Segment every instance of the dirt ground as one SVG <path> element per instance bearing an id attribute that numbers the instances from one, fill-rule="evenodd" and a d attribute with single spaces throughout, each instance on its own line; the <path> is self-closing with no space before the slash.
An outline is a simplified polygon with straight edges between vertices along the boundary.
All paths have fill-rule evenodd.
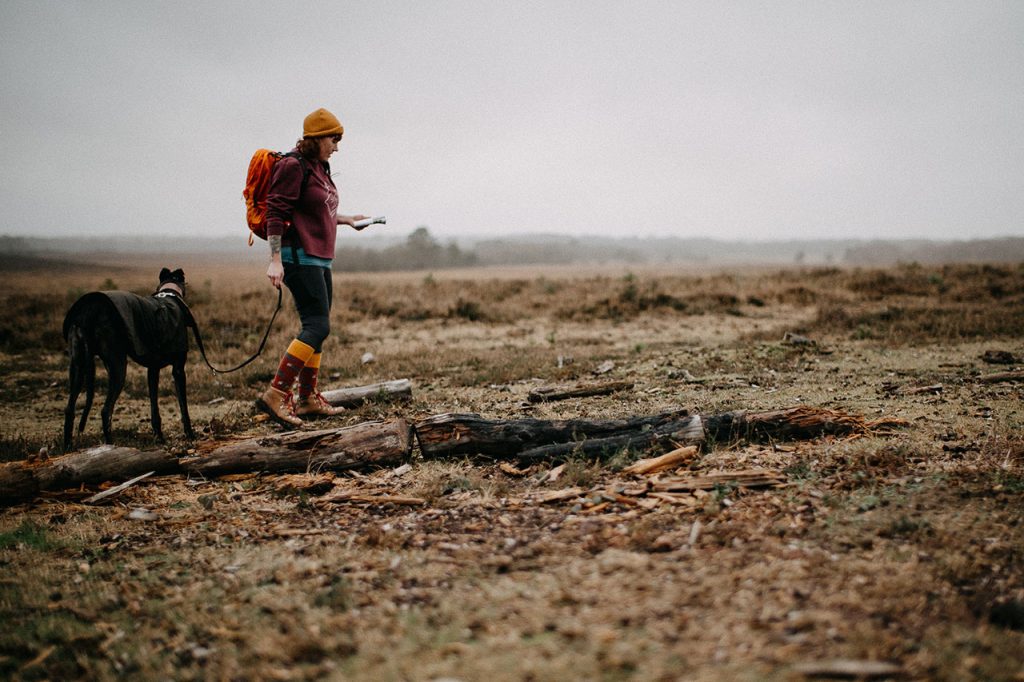
<path id="1" fill-rule="evenodd" d="M 251 474 L 215 479 L 152 477 L 97 505 L 82 502 L 98 488 L 55 492 L 0 510 L 0 674 L 11 679 L 442 680 L 781 680 L 819 679 L 1024 680 L 1024 414 L 1021 381 L 985 382 L 984 377 L 1024 366 L 1024 266 L 704 272 L 615 268 L 580 271 L 475 271 L 336 278 L 334 333 L 325 353 L 325 389 L 407 377 L 413 381 L 412 401 L 374 401 L 315 428 L 402 417 L 412 422 L 447 412 L 470 412 L 496 419 L 622 418 L 686 407 L 700 414 L 806 405 L 905 423 L 902 428 L 801 441 L 716 443 L 666 477 L 765 469 L 779 475 L 782 486 L 750 489 L 729 484 L 664 499 L 640 492 L 651 478 L 621 471 L 644 452 L 526 465 L 483 458 L 434 461 L 415 455 L 407 466 L 287 475 Z M 41 282 L 38 272 L 8 272 L 4 306 L 0 443 L 10 461 L 57 449 L 67 380 L 58 324 L 70 299 L 105 282 L 145 292 L 152 276 L 146 268 L 92 264 Z M 160 397 L 168 448 L 184 457 L 231 440 L 277 433 L 251 406 L 278 359 L 266 356 L 238 376 L 212 377 L 193 352 L 189 373 L 192 418 L 202 436 L 197 444 L 183 440 L 168 371 Z M 224 365 L 252 351 L 271 303 L 259 281 L 224 271 L 193 277 L 193 308 Z M 144 373 L 134 366 L 116 411 L 114 439 L 120 444 L 151 448 Z M 544 403 L 526 401 L 532 388 L 614 380 L 634 382 L 633 388 L 611 395 Z M 285 311 L 267 355 L 278 354 L 294 331 L 295 314 Z M 96 413 L 75 447 L 100 443 Z M 1000 365 L 982 359 L 992 349 L 1010 354 Z M 375 496 L 411 497 L 416 504 L 372 501 Z M 339 492 L 359 492 L 371 501 L 342 500 Z"/>

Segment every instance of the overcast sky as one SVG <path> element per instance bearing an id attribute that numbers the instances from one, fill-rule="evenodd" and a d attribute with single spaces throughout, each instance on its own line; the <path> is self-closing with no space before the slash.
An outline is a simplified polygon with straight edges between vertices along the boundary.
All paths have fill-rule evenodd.
<path id="1" fill-rule="evenodd" d="M 1024 2 L 725 1 L 445 2 L 288 2 L 4 0 L 0 5 L 0 235 L 246 235 L 241 191 L 249 157 L 259 147 L 290 150 L 307 113 L 323 105 L 344 123 L 346 136 L 331 163 L 344 211 L 388 216 L 387 231 L 402 234 L 426 224 L 439 238 L 536 232 L 740 239 L 837 238 L 963 238 L 1024 235 Z"/>

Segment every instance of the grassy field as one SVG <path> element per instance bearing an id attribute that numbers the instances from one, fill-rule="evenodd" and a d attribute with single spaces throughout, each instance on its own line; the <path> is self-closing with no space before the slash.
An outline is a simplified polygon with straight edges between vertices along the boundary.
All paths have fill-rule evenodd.
<path id="1" fill-rule="evenodd" d="M 807 405 L 908 423 L 896 432 L 800 442 L 716 444 L 683 468 L 690 474 L 760 468 L 781 472 L 787 485 L 759 491 L 725 486 L 676 500 L 627 505 L 606 494 L 637 482 L 620 470 L 643 453 L 620 452 L 601 461 L 572 458 L 555 478 L 555 461 L 521 469 L 482 459 L 411 462 L 411 467 L 319 475 L 323 487 L 422 498 L 422 506 L 325 502 L 322 495 L 295 491 L 295 476 L 248 475 L 210 481 L 156 476 L 97 506 L 81 503 L 88 491 L 52 492 L 28 504 L 0 508 L 0 676 L 13 679 L 658 680 L 803 680 L 802 665 L 842 659 L 891 662 L 902 680 L 1024 680 L 1024 388 L 1020 382 L 983 382 L 982 376 L 1024 365 L 1024 264 L 894 268 L 691 271 L 622 268 L 484 270 L 336 276 L 332 331 L 323 356 L 326 389 L 408 377 L 415 387 L 411 403 L 373 402 L 317 427 L 399 416 L 414 421 L 445 412 L 476 412 L 491 418 L 619 418 L 685 407 L 701 413 Z M 275 301 L 259 267 L 234 268 L 199 259 L 167 263 L 144 259 L 6 269 L 0 336 L 0 452 L 7 461 L 59 451 L 67 367 L 60 330 L 66 308 L 83 292 L 107 287 L 151 293 L 160 266 L 185 267 L 191 304 L 215 364 L 234 364 L 254 351 Z M 290 306 L 280 316 L 264 357 L 236 374 L 215 377 L 192 352 L 188 374 L 192 418 L 202 440 L 183 440 L 169 370 L 162 379 L 161 404 L 169 448 L 182 455 L 220 441 L 275 433 L 252 409 L 298 323 Z M 152 448 L 144 370 L 132 365 L 114 419 L 115 443 Z M 633 381 L 634 389 L 608 396 L 531 405 L 526 393 L 542 385 L 616 379 Z M 100 444 L 98 405 L 76 449 Z M 546 504 L 537 493 L 582 487 L 584 496 Z M 981 360 L 989 349 L 1017 356 L 1008 366 Z M 814 344 L 785 343 L 786 332 L 811 338 Z"/>

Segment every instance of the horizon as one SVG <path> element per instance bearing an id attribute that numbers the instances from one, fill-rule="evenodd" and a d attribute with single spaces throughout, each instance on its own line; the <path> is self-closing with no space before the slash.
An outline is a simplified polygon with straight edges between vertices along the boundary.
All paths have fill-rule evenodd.
<path id="1" fill-rule="evenodd" d="M 496 241 L 563 240 L 594 240 L 615 242 L 648 241 L 703 241 L 727 244 L 748 244 L 829 243 L 920 242 L 940 244 L 947 244 L 1017 240 L 1024 241 L 1024 235 L 1005 234 L 988 237 L 948 237 L 944 238 L 916 237 L 821 237 L 750 239 L 725 238 L 709 236 L 646 235 L 610 236 L 595 232 L 581 235 L 551 232 L 523 232 L 500 236 L 476 234 L 456 235 L 447 235 L 435 231 L 427 226 L 419 226 L 400 234 L 376 235 L 360 235 L 354 239 L 338 239 L 337 248 L 360 248 L 360 242 L 403 242 L 416 230 L 426 227 L 434 240 L 443 244 L 453 241 L 474 243 Z M 127 233 L 93 234 L 37 235 L 0 233 L 0 239 L 52 241 L 124 241 L 131 242 L 139 236 Z M 239 234 L 191 235 L 155 235 L 146 237 L 146 241 L 172 242 L 179 241 L 201 242 L 206 241 L 237 241 L 248 249 L 245 227 Z M 255 238 L 251 250 L 266 242 Z"/>

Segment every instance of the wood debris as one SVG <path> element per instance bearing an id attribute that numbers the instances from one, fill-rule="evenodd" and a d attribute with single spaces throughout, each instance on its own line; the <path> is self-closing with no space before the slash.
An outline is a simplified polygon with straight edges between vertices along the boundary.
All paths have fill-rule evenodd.
<path id="1" fill-rule="evenodd" d="M 764 469 L 749 469 L 730 472 L 711 473 L 697 476 L 662 479 L 650 482 L 652 490 L 659 492 L 671 492 L 701 490 L 709 490 L 722 486 L 733 486 L 743 488 L 776 487 L 786 484 L 787 476 L 783 472 Z"/>
<path id="2" fill-rule="evenodd" d="M 978 378 L 979 382 L 986 383 L 1013 382 L 1014 381 L 1024 381 L 1024 370 L 1016 370 L 1014 371 L 1002 372 L 993 374 L 985 375 Z"/>
<path id="3" fill-rule="evenodd" d="M 808 677 L 838 678 L 867 679 L 900 676 L 904 673 L 902 666 L 883 661 L 839 659 L 801 663 L 794 666 L 794 670 L 798 673 Z"/>
<path id="4" fill-rule="evenodd" d="M 553 491 L 545 491 L 531 494 L 527 497 L 529 501 L 541 503 L 550 503 L 573 499 L 583 496 L 585 491 L 579 487 L 566 488 L 566 489 Z"/>
<path id="5" fill-rule="evenodd" d="M 118 485 L 113 486 L 82 501 L 87 504 L 92 504 L 117 494 L 154 474 L 154 471 L 150 471 Z"/>
<path id="6" fill-rule="evenodd" d="M 270 529 L 269 533 L 279 537 L 300 537 L 325 534 L 328 530 L 315 528 L 274 527 Z"/>
<path id="7" fill-rule="evenodd" d="M 555 401 L 576 398 L 605 395 L 633 388 L 634 383 L 626 381 L 617 381 L 597 384 L 581 384 L 571 387 L 561 387 L 557 386 L 541 387 L 530 391 L 527 397 L 528 401 L 532 403 Z"/>
<path id="8" fill-rule="evenodd" d="M 383 398 L 391 400 L 412 400 L 412 382 L 408 379 L 397 379 L 363 386 L 333 389 L 321 392 L 324 398 L 330 405 L 351 408 L 357 407 L 368 401 Z"/>
<path id="9" fill-rule="evenodd" d="M 644 475 L 659 472 L 685 464 L 694 458 L 698 452 L 698 446 L 685 446 L 671 451 L 658 457 L 642 459 L 626 467 L 622 471 L 627 474 Z"/>
<path id="10" fill-rule="evenodd" d="M 521 469 L 507 462 L 501 462 L 499 465 L 499 469 L 506 474 L 515 477 L 523 477 L 529 473 L 529 469 Z"/>
<path id="11" fill-rule="evenodd" d="M 353 490 L 345 490 L 336 492 L 326 497 L 321 498 L 318 502 L 337 504 L 348 502 L 362 503 L 379 505 L 390 504 L 404 506 L 417 506 L 426 504 L 426 500 L 417 497 L 381 494 L 371 494 Z"/>
<path id="12" fill-rule="evenodd" d="M 303 495 L 320 496 L 335 488 L 334 475 L 328 474 L 294 474 L 275 477 L 271 483 L 278 494 L 287 495 Z"/>

